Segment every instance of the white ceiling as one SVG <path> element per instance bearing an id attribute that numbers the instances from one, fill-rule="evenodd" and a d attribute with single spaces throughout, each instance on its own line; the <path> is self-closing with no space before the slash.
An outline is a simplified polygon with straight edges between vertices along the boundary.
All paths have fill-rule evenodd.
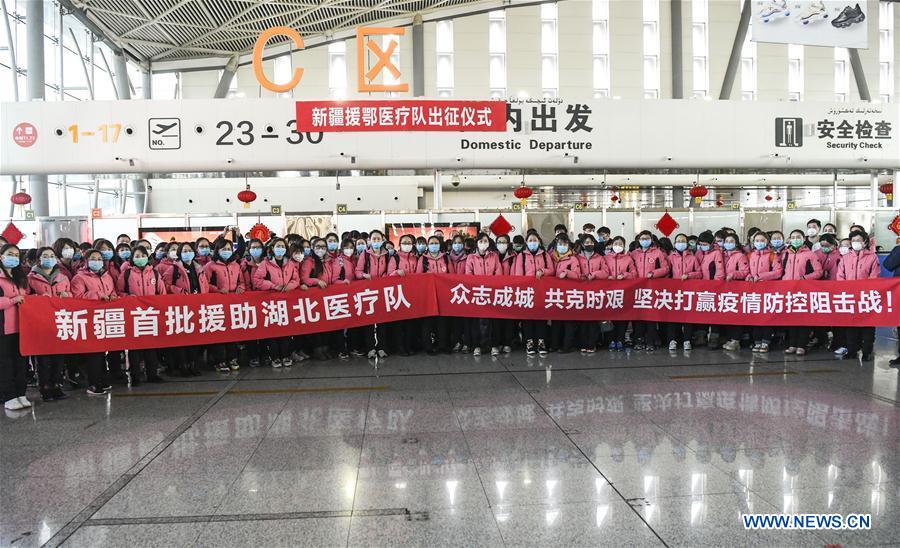
<path id="1" fill-rule="evenodd" d="M 341 31 L 383 21 L 402 19 L 455 8 L 476 10 L 498 4 L 490 0 L 180 0 L 72 0 L 68 3 L 96 24 L 113 43 L 130 51 L 146 61 L 167 61 L 215 57 L 228 57 L 236 53 L 245 54 L 251 51 L 260 32 L 274 26 L 286 26 L 297 30 L 304 39 L 328 37 Z M 270 44 L 287 41 L 283 36 L 271 39 Z"/>

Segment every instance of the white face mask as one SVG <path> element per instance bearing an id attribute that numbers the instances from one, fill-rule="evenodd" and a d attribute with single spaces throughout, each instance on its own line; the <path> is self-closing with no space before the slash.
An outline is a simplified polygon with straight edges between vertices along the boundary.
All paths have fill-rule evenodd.
<path id="1" fill-rule="evenodd" d="M 863 249 L 863 242 L 856 241 L 852 241 L 854 242 L 851 242 L 852 249 L 855 251 L 859 251 Z"/>
<path id="2" fill-rule="evenodd" d="M 66 259 L 72 259 L 74 256 L 74 249 L 70 248 L 64 248 L 61 253 L 63 258 Z"/>
<path id="3" fill-rule="evenodd" d="M 812 237 L 816 236 L 818 234 L 818 230 L 813 227 L 809 227 L 806 232 L 807 236 Z"/>
<path id="4" fill-rule="evenodd" d="M 487 251 L 489 247 L 490 244 L 487 242 L 478 242 L 477 247 L 479 251 L 479 252 L 483 253 Z"/>
<path id="5" fill-rule="evenodd" d="M 343 254 L 347 257 L 351 257 L 354 253 L 354 249 L 352 248 L 344 248 L 343 250 Z"/>
<path id="6" fill-rule="evenodd" d="M 621 253 L 624 251 L 624 247 L 620 245 L 616 245 L 612 246 L 613 253 Z"/>
<path id="7" fill-rule="evenodd" d="M 293 259 L 298 262 L 302 262 L 304 258 L 304 255 L 301 253 L 296 253 L 293 255 Z"/>
<path id="8" fill-rule="evenodd" d="M 405 253 L 407 253 L 411 252 L 413 246 L 410 244 L 401 244 L 400 246 L 400 250 Z"/>
<path id="9" fill-rule="evenodd" d="M 845 246 L 841 246 L 839 249 L 840 255 L 845 255 L 850 252 L 849 251 L 850 249 L 849 248 Z"/>
<path id="10" fill-rule="evenodd" d="M 168 258 L 172 260 L 177 260 L 178 258 L 178 252 L 174 250 L 169 252 L 168 253 Z"/>
<path id="11" fill-rule="evenodd" d="M 502 254 L 506 253 L 506 252 L 508 248 L 508 244 L 502 243 L 498 243 L 497 246 L 498 252 Z"/>

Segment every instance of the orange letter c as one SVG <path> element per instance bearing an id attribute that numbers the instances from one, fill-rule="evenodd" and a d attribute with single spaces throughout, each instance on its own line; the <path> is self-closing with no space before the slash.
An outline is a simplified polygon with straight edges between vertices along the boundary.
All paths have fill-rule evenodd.
<path id="1" fill-rule="evenodd" d="M 278 93 L 286 92 L 298 85 L 302 77 L 304 70 L 301 68 L 295 68 L 292 78 L 287 84 L 281 85 L 273 83 L 265 76 L 262 66 L 262 58 L 264 49 L 267 42 L 274 36 L 286 36 L 292 39 L 297 49 L 304 49 L 304 44 L 302 39 L 297 31 L 288 27 L 278 26 L 265 30 L 256 40 L 253 51 L 253 67 L 257 80 L 261 86 L 271 91 Z"/>

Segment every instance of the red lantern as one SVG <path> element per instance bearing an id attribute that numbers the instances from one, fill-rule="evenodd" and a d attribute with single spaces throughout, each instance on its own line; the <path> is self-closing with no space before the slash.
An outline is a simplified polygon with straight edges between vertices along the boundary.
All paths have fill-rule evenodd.
<path id="1" fill-rule="evenodd" d="M 520 203 L 523 208 L 525 207 L 527 199 L 533 195 L 533 191 L 530 187 L 526 186 L 524 180 L 520 187 L 516 188 L 514 192 L 514 196 L 520 200 Z"/>
<path id="2" fill-rule="evenodd" d="M 615 195 L 612 195 L 610 199 L 614 204 L 618 202 L 619 201 L 619 197 Z"/>
<path id="3" fill-rule="evenodd" d="M 32 201 L 32 197 L 25 192 L 19 192 L 11 196 L 11 202 L 16 205 L 21 206 L 29 205 Z"/>
<path id="4" fill-rule="evenodd" d="M 703 198 L 708 194 L 708 190 L 705 186 L 699 185 L 693 185 L 689 192 L 690 196 L 694 199 L 696 205 L 699 206 Z"/>
<path id="5" fill-rule="evenodd" d="M 717 207 L 721 207 L 724 205 L 724 201 L 720 199 L 716 201 L 716 205 Z"/>
<path id="6" fill-rule="evenodd" d="M 881 193 L 885 194 L 887 200 L 892 202 L 893 196 L 893 183 L 886 183 L 879 186 L 879 189 Z"/>
<path id="7" fill-rule="evenodd" d="M 245 190 L 239 192 L 237 196 L 238 200 L 244 203 L 244 207 L 245 209 L 250 207 L 250 203 L 254 202 L 257 198 L 256 193 L 249 189 L 251 185 L 247 184 Z"/>
<path id="8" fill-rule="evenodd" d="M 766 195 L 765 198 L 765 199 L 767 202 L 772 200 L 774 198 L 770 195 Z"/>

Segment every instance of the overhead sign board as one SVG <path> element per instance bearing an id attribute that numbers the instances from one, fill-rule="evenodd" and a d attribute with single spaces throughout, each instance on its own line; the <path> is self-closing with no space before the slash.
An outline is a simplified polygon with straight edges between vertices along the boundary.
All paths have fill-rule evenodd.
<path id="1" fill-rule="evenodd" d="M 125 173 L 214 171 L 394 169 L 680 169 L 900 169 L 900 119 L 897 104 L 737 101 L 547 99 L 488 101 L 487 130 L 471 129 L 404 131 L 371 131 L 346 126 L 347 108 L 341 112 L 345 126 L 341 131 L 298 129 L 296 101 L 279 99 L 229 99 L 227 110 L 215 99 L 164 101 L 100 101 L 79 103 L 78 110 L 63 102 L 22 102 L 0 104 L 0 175 L 83 173 Z M 419 101 L 434 109 L 441 124 L 455 119 L 454 101 Z M 362 113 L 366 108 L 386 107 L 393 116 L 409 101 L 386 102 L 353 102 L 363 124 Z M 27 123 L 39 137 L 27 147 L 17 146 L 15 128 Z M 154 146 L 153 132 L 166 136 L 178 127 L 178 137 Z M 316 108 L 329 112 L 344 103 L 319 101 Z M 495 106 L 507 113 L 498 126 Z M 420 116 L 431 116 L 429 109 L 419 111 Z"/>
<path id="2" fill-rule="evenodd" d="M 829 0 L 754 0 L 751 4 L 753 11 L 751 18 L 751 40 L 757 42 L 768 42 L 788 44 L 864 49 L 868 48 L 867 37 L 868 1 L 852 2 Z M 872 16 L 877 19 L 878 15 L 877 11 Z"/>

